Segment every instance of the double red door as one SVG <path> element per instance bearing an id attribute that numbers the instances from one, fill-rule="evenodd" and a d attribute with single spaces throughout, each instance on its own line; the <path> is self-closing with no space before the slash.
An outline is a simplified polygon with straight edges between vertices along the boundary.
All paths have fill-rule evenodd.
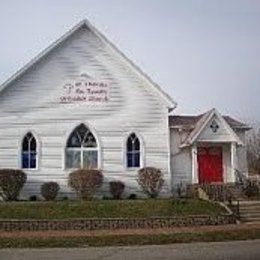
<path id="1" fill-rule="evenodd" d="M 222 155 L 222 148 L 220 147 L 199 147 L 198 150 L 198 167 L 199 183 L 222 183 L 223 181 L 223 176 Z"/>

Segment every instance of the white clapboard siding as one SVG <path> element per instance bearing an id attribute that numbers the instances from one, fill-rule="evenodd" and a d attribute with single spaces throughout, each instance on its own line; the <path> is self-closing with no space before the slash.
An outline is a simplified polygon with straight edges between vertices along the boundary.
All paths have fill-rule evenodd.
<path id="1" fill-rule="evenodd" d="M 228 131 L 226 126 L 221 122 L 219 118 L 215 115 L 208 123 L 200 134 L 197 139 L 198 142 L 202 141 L 207 141 L 209 140 L 213 142 L 231 142 L 234 140 Z M 211 127 L 210 127 L 214 119 L 215 123 L 216 122 L 219 127 L 217 131 L 215 132 L 212 131 Z"/>
<path id="2" fill-rule="evenodd" d="M 181 144 L 187 136 L 188 132 L 184 131 L 180 131 L 177 129 L 171 129 L 171 136 L 170 140 L 171 148 L 171 160 L 172 182 L 172 187 L 175 192 L 179 184 L 183 184 L 183 185 L 192 183 L 192 165 L 191 150 L 191 146 L 180 148 Z M 223 181 L 226 183 L 233 182 L 232 172 L 231 165 L 231 142 L 222 142 L 219 136 L 216 132 L 217 137 L 204 134 L 207 133 L 206 126 L 202 133 L 200 140 L 205 140 L 201 137 L 205 137 L 208 142 L 203 144 L 203 142 L 199 143 L 201 145 L 220 146 L 222 147 L 223 165 Z M 241 165 L 242 163 L 243 167 L 246 162 L 246 158 L 238 154 L 245 150 L 245 147 L 238 146 L 237 151 L 237 155 Z M 196 168 L 194 174 L 198 174 L 198 168 Z M 221 130 L 222 134 L 220 135 L 223 137 L 225 132 Z M 221 141 L 216 143 L 216 140 Z M 227 140 L 226 136 L 224 140 Z"/>
<path id="3" fill-rule="evenodd" d="M 169 162 L 170 158 L 169 145 L 168 108 L 156 91 L 149 85 L 112 49 L 88 29 L 85 27 L 80 29 L 58 47 L 37 63 L 18 79 L 6 87 L 0 94 L 0 168 L 20 168 L 20 149 L 22 137 L 29 131 L 33 132 L 38 140 L 39 154 L 39 169 L 27 171 L 28 180 L 22 194 L 25 199 L 32 195 L 39 195 L 41 183 L 48 181 L 57 181 L 61 186 L 61 194 L 72 194 L 67 185 L 68 170 L 64 169 L 64 160 L 66 141 L 69 135 L 78 124 L 84 123 L 92 130 L 100 145 L 99 150 L 101 161 L 101 167 L 104 173 L 105 180 L 104 189 L 108 190 L 107 181 L 119 179 L 126 183 L 128 193 L 134 193 L 140 191 L 136 180 L 137 172 L 126 169 L 124 158 L 124 149 L 127 136 L 132 132 L 136 132 L 141 139 L 143 146 L 143 166 L 155 166 L 161 169 L 165 175 L 165 181 L 164 194 L 169 193 L 171 180 Z M 62 104 L 58 101 L 61 90 L 65 83 L 70 82 L 78 78 L 82 73 L 86 73 L 92 78 L 108 82 L 110 87 L 109 101 L 101 104 Z"/>
<path id="4" fill-rule="evenodd" d="M 244 130 L 238 130 L 237 128 L 236 133 L 240 139 L 243 143 L 243 145 L 237 146 L 236 153 L 237 151 L 237 159 L 238 157 L 237 164 L 237 169 L 242 173 L 247 174 L 248 172 L 247 155 L 246 138 L 246 134 Z"/>
<path id="5" fill-rule="evenodd" d="M 190 147 L 184 148 L 180 148 L 180 145 L 187 135 L 186 131 L 179 132 L 178 129 L 171 129 L 170 137 L 171 151 L 171 160 L 172 182 L 172 187 L 175 192 L 177 188 L 180 183 L 184 184 L 190 184 L 192 180 L 191 168 L 192 168 L 191 152 Z"/>

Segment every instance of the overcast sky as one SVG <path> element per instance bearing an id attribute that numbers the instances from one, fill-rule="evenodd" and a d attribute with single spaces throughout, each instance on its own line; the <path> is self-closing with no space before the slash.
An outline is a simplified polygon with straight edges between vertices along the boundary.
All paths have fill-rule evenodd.
<path id="1" fill-rule="evenodd" d="M 87 18 L 131 59 L 168 93 L 179 104 L 176 113 L 193 114 L 201 113 L 215 106 L 221 112 L 242 119 L 255 120 L 260 121 L 260 1 L 218 0 L 189 0 L 99 0 L 33 0 L 0 0 L 0 82 L 2 83 L 18 69 L 81 20 Z"/>

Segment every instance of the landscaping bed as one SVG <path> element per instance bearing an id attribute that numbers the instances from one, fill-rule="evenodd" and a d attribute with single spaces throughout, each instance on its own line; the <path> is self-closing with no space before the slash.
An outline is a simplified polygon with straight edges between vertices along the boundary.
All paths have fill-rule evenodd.
<path id="1" fill-rule="evenodd" d="M 0 219 L 18 219 L 33 219 L 38 220 L 42 219 L 49 220 L 53 219 L 57 220 L 85 218 L 140 218 L 163 217 L 179 216 L 200 215 L 204 215 L 215 216 L 224 214 L 227 212 L 220 205 L 206 201 L 190 199 L 149 199 L 145 200 L 103 200 L 81 201 L 59 201 L 47 202 L 43 201 L 33 202 L 0 202 Z"/>

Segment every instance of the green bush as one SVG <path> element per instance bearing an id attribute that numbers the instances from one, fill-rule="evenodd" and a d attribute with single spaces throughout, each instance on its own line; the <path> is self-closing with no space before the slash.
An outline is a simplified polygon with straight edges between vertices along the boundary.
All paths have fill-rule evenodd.
<path id="1" fill-rule="evenodd" d="M 110 187 L 110 192 L 112 195 L 114 199 L 121 199 L 121 197 L 124 191 L 125 187 L 124 183 L 120 181 L 112 181 L 109 183 Z"/>
<path id="2" fill-rule="evenodd" d="M 21 190 L 25 183 L 27 179 L 27 177 L 25 173 L 21 170 L 11 169 L 0 169 L 0 194 L 1 198 L 5 201 L 14 201 L 18 199 Z"/>
<path id="3" fill-rule="evenodd" d="M 129 195 L 128 198 L 130 200 L 136 200 L 138 198 L 136 194 L 133 193 Z"/>
<path id="4" fill-rule="evenodd" d="M 99 188 L 102 186 L 103 179 L 103 175 L 101 171 L 100 170 L 90 169 L 80 169 L 70 173 L 68 183 L 69 187 L 71 187 L 76 193 L 79 198 L 84 199 L 91 199 L 94 194 L 97 190 Z"/>
<path id="5" fill-rule="evenodd" d="M 41 190 L 41 194 L 44 199 L 48 201 L 55 200 L 56 197 L 60 188 L 59 184 L 55 182 L 47 182 L 43 184 L 42 183 Z"/>
<path id="6" fill-rule="evenodd" d="M 38 199 L 39 198 L 35 195 L 31 195 L 29 198 L 29 201 L 37 201 Z"/>
<path id="7" fill-rule="evenodd" d="M 156 198 L 159 194 L 161 190 L 164 183 L 163 175 L 162 174 L 161 170 L 153 167 L 147 167 L 140 169 L 138 172 L 138 183 L 141 187 L 144 193 L 148 195 L 148 196 L 152 198 Z"/>

